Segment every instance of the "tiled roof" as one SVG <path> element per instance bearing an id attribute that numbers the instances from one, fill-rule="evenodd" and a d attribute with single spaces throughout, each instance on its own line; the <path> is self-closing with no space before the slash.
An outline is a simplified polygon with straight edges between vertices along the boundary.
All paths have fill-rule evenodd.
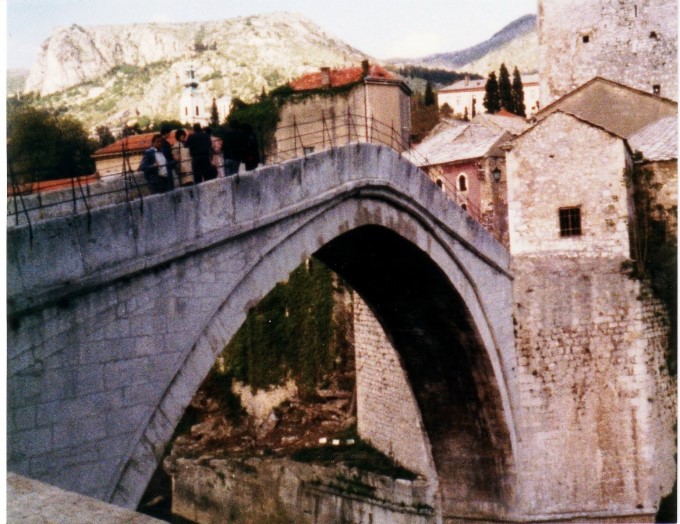
<path id="1" fill-rule="evenodd" d="M 363 67 L 352 67 L 343 69 L 330 69 L 328 73 L 330 84 L 324 84 L 324 77 L 325 73 L 321 71 L 306 74 L 288 83 L 292 89 L 296 91 L 301 91 L 319 89 L 326 87 L 338 87 L 361 81 L 364 77 Z M 398 76 L 386 70 L 382 67 L 378 65 L 371 65 L 366 79 L 385 80 L 400 82 L 401 80 Z"/>
<path id="2" fill-rule="evenodd" d="M 513 114 L 503 109 L 495 114 L 484 113 L 478 114 L 473 118 L 472 122 L 490 127 L 500 131 L 507 131 L 517 136 L 529 127 L 529 125 L 524 118 Z"/>
<path id="3" fill-rule="evenodd" d="M 437 91 L 439 92 L 463 91 L 474 90 L 484 90 L 486 83 L 486 79 L 470 79 L 466 80 L 461 80 L 442 88 Z"/>
<path id="4" fill-rule="evenodd" d="M 472 122 L 435 128 L 435 132 L 413 148 L 412 153 L 406 155 L 419 166 L 437 165 L 480 158 L 486 155 L 496 143 L 506 132 L 502 130 L 496 130 L 478 123 Z"/>
<path id="5" fill-rule="evenodd" d="M 462 79 L 438 90 L 438 92 L 452 92 L 459 91 L 480 90 L 484 90 L 486 83 L 486 79 L 475 80 L 467 79 L 468 80 Z M 539 76 L 536 74 L 521 76 L 523 86 L 531 84 L 537 85 L 539 81 Z"/>
<path id="6" fill-rule="evenodd" d="M 121 154 L 124 145 L 128 153 L 133 153 L 143 151 L 151 147 L 152 139 L 157 132 L 151 132 L 135 135 L 131 135 L 106 146 L 95 151 L 93 155 L 94 158 L 102 156 Z M 174 130 L 168 138 L 168 142 L 172 145 L 175 145 Z M 186 130 L 187 134 L 191 134 L 191 130 Z"/>
<path id="7" fill-rule="evenodd" d="M 633 151 L 640 151 L 646 160 L 653 161 L 660 161 L 677 159 L 678 155 L 678 122 L 677 117 L 666 117 L 648 125 L 629 138 L 629 145 Z"/>

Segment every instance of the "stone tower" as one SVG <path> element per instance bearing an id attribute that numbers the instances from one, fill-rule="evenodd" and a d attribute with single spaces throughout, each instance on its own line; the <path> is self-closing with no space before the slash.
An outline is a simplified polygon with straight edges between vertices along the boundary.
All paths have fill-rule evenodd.
<path id="1" fill-rule="evenodd" d="M 677 1 L 671 0 L 538 0 L 538 15 L 540 86 L 540 100 L 543 107 L 595 77 L 599 76 L 677 101 Z"/>
<path id="2" fill-rule="evenodd" d="M 206 96 L 201 89 L 195 77 L 195 72 L 191 64 L 186 73 L 186 79 L 185 86 L 180 99 L 180 110 L 179 119 L 181 122 L 198 123 L 203 126 L 208 125 L 210 117 L 210 105 Z"/>

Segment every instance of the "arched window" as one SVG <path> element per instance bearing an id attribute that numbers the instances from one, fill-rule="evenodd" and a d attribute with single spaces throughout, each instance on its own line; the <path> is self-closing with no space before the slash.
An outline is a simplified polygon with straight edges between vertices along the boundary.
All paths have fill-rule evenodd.
<path id="1" fill-rule="evenodd" d="M 199 108 L 197 105 L 195 108 L 196 116 L 199 116 Z"/>
<path id="2" fill-rule="evenodd" d="M 444 189 L 443 184 L 443 183 L 442 179 L 437 179 L 436 181 L 436 185 L 443 190 Z"/>
<path id="3" fill-rule="evenodd" d="M 467 191 L 467 178 L 465 175 L 461 174 L 458 178 L 458 190 L 461 191 Z"/>
<path id="4" fill-rule="evenodd" d="M 188 107 L 185 106 L 185 116 L 188 116 Z"/>

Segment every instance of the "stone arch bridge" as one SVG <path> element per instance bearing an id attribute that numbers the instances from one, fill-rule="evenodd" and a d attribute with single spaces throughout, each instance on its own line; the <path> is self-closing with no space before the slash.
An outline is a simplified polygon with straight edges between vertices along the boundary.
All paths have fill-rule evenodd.
<path id="1" fill-rule="evenodd" d="M 419 410 L 429 465 L 422 466 L 437 493 L 438 514 L 445 517 L 504 520 L 522 519 L 526 502 L 516 464 L 530 461 L 531 450 L 522 448 L 518 374 L 512 323 L 512 282 L 507 251 L 411 164 L 385 146 L 354 144 L 233 177 L 146 198 L 142 209 L 133 201 L 95 210 L 88 216 L 63 217 L 8 229 L 8 444 L 9 470 L 123 506 L 136 507 L 187 405 L 226 343 L 243 323 L 248 309 L 313 253 L 346 279 L 369 306 L 398 354 Z"/>

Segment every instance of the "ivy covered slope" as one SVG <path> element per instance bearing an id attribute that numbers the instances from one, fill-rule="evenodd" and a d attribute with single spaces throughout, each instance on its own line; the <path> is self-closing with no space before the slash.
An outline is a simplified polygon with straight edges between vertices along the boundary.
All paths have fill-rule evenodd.
<path id="1" fill-rule="evenodd" d="M 39 92 L 43 104 L 66 107 L 70 114 L 84 121 L 89 128 L 97 124 L 119 125 L 119 115 L 126 111 L 152 119 L 178 118 L 179 99 L 188 65 L 193 64 L 202 87 L 209 97 L 230 96 L 250 101 L 257 95 L 304 73 L 322 66 L 340 67 L 359 64 L 366 55 L 327 34 L 317 26 L 301 16 L 285 13 L 268 14 L 217 21 L 174 24 L 142 24 L 111 26 L 57 28 L 44 44 L 26 82 L 25 92 Z"/>
<path id="2" fill-rule="evenodd" d="M 343 305 L 343 298 L 347 297 L 348 290 L 332 271 L 316 259 L 312 258 L 292 272 L 287 282 L 280 283 L 255 307 L 251 309 L 245 322 L 223 351 L 219 374 L 229 378 L 233 378 L 259 389 L 281 384 L 290 378 L 294 379 L 302 397 L 314 395 L 316 389 L 329 387 L 328 382 L 341 377 L 352 375 L 352 335 L 351 306 Z M 349 384 L 338 384 L 345 387 Z"/>

